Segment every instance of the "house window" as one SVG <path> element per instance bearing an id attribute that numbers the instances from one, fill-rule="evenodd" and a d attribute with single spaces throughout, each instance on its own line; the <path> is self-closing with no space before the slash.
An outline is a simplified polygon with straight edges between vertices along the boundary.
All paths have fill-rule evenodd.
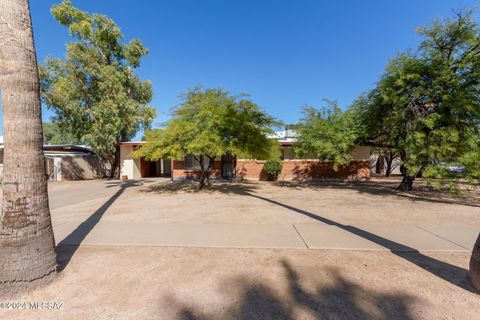
<path id="1" fill-rule="evenodd" d="M 195 159 L 193 155 L 187 155 L 185 158 L 185 170 L 188 171 L 201 171 L 201 167 L 199 162 Z M 209 164 L 209 158 L 205 156 L 204 157 L 204 168 L 207 169 Z M 198 159 L 201 156 L 197 156 Z"/>

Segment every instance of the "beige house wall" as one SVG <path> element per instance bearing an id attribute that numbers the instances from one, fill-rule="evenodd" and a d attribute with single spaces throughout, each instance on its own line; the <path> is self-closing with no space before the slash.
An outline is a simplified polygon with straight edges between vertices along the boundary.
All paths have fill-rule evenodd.
<path id="1" fill-rule="evenodd" d="M 140 159 L 133 159 L 133 146 L 127 145 L 122 145 L 120 149 L 120 164 L 121 176 L 126 176 L 130 179 L 141 179 L 140 165 Z"/>
<path id="2" fill-rule="evenodd" d="M 58 157 L 54 158 L 54 162 L 58 168 L 60 165 L 60 169 L 57 175 L 57 181 L 80 180 L 84 180 L 104 178 L 106 175 L 105 168 L 101 160 L 95 156 L 90 157 Z"/>
<path id="3" fill-rule="evenodd" d="M 352 160 L 369 160 L 370 158 L 371 147 L 367 146 L 357 146 L 351 150 L 350 155 L 352 156 Z"/>
<path id="4" fill-rule="evenodd" d="M 370 158 L 370 147 L 368 146 L 356 146 L 358 147 L 354 147 L 350 152 L 351 157 L 352 155 L 352 160 L 369 160 Z M 298 159 L 295 155 L 294 151 L 292 146 L 284 146 L 282 147 L 283 159 L 286 160 L 293 160 Z M 305 159 L 314 160 L 318 160 L 316 156 L 314 155 L 310 155 L 306 157 L 305 158 Z"/>

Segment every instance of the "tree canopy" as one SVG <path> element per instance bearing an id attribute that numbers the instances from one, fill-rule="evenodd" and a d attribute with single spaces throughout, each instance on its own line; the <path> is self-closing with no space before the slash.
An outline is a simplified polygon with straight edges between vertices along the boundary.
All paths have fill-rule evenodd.
<path id="1" fill-rule="evenodd" d="M 162 158 L 181 159 L 188 155 L 193 155 L 195 160 L 201 165 L 201 188 L 210 176 L 214 159 L 223 155 L 239 155 L 250 158 L 266 159 L 270 157 L 275 142 L 266 137 L 273 132 L 271 128 L 277 123 L 273 118 L 265 113 L 245 95 L 234 96 L 221 89 L 204 89 L 197 87 L 182 95 L 182 103 L 173 109 L 171 118 L 161 129 L 148 131 L 146 135 L 147 143 L 135 152 L 135 156 L 153 160 Z"/>
<path id="2" fill-rule="evenodd" d="M 410 190 L 416 176 L 436 178 L 436 182 L 446 182 L 454 178 L 448 169 L 448 164 L 456 164 L 465 168 L 464 178 L 478 179 L 480 174 L 480 28 L 473 18 L 472 11 L 456 12 L 454 17 L 441 20 L 435 20 L 431 26 L 419 28 L 418 33 L 424 38 L 417 51 L 403 53 L 391 60 L 377 86 L 372 91 L 358 99 L 355 104 L 363 113 L 362 118 L 370 136 L 381 144 L 398 149 L 401 155 L 403 180 L 399 188 L 403 190 Z"/>
<path id="3" fill-rule="evenodd" d="M 48 145 L 65 144 L 78 144 L 79 142 L 73 135 L 67 132 L 62 131 L 59 125 L 55 123 L 43 123 L 44 143 Z"/>
<path id="4" fill-rule="evenodd" d="M 155 108 L 148 105 L 152 98 L 152 84 L 139 78 L 135 71 L 140 65 L 142 58 L 149 52 L 137 38 L 125 44 L 123 34 L 113 20 L 101 14 L 89 14 L 74 7 L 70 1 L 65 0 L 61 3 L 53 6 L 51 10 L 53 16 L 61 24 L 68 28 L 70 34 L 75 40 L 67 44 L 66 59 L 48 58 L 41 68 L 41 79 L 42 97 L 47 106 L 51 108 L 55 114 L 52 120 L 67 132 L 71 132 L 75 138 L 92 147 L 95 152 L 110 159 L 114 159 L 113 166 L 116 162 L 114 156 L 118 149 L 118 143 L 132 139 L 139 130 L 148 128 L 155 117 Z"/>
<path id="5" fill-rule="evenodd" d="M 334 161 L 334 169 L 339 165 L 347 164 L 351 159 L 349 152 L 359 141 L 363 133 L 363 127 L 356 116 L 354 109 L 350 109 L 344 112 L 339 108 L 336 102 L 325 100 L 328 105 L 319 109 L 311 107 L 304 107 L 304 116 L 296 127 L 299 135 L 298 140 L 298 144 L 295 148 L 296 154 L 300 157 L 305 157 L 311 155 L 323 160 Z"/>

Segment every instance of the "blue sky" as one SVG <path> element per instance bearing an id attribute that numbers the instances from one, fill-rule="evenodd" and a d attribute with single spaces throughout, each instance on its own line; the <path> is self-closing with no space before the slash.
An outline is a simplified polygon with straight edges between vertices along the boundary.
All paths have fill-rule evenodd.
<path id="1" fill-rule="evenodd" d="M 428 24 L 434 17 L 451 15 L 451 10 L 479 5 L 479 1 L 456 0 L 346 1 L 266 0 L 175 0 L 165 1 L 135 0 L 73 0 L 74 5 L 83 10 L 106 14 L 117 22 L 128 40 L 135 37 L 142 40 L 151 53 L 138 71 L 142 78 L 151 80 L 154 85 L 154 99 L 152 103 L 159 110 L 156 124 L 167 119 L 170 108 L 180 103 L 177 95 L 198 84 L 208 87 L 221 87 L 235 93 L 249 93 L 254 101 L 276 118 L 292 124 L 301 118 L 301 105 L 321 106 L 323 98 L 337 100 L 344 109 L 359 95 L 373 87 L 390 58 L 408 48 L 416 47 L 420 39 L 415 32 L 415 27 Z M 49 11 L 51 6 L 60 0 L 32 0 L 31 9 L 38 59 L 42 62 L 47 55 L 65 57 L 65 43 L 69 41 L 68 32 L 54 20 Z M 52 113 L 44 109 L 44 120 L 48 119 Z"/>

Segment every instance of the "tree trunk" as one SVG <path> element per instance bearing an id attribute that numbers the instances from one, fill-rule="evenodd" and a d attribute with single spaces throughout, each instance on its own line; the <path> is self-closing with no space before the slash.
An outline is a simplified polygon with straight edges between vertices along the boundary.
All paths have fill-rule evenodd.
<path id="1" fill-rule="evenodd" d="M 470 274 L 473 285 L 479 290 L 480 290 L 480 233 L 473 248 L 472 255 L 470 261 Z"/>
<path id="2" fill-rule="evenodd" d="M 413 187 L 413 183 L 415 179 L 415 176 L 410 174 L 408 169 L 401 165 L 400 170 L 403 176 L 402 180 L 398 187 L 397 186 L 397 190 L 404 191 L 411 191 Z"/>
<path id="3" fill-rule="evenodd" d="M 213 158 L 207 155 L 208 160 L 209 158 L 209 163 L 207 168 L 206 179 L 206 183 L 209 183 L 209 180 L 211 176 L 213 169 L 215 158 L 214 156 Z"/>
<path id="4" fill-rule="evenodd" d="M 120 144 L 117 144 L 115 153 L 112 160 L 111 167 L 110 175 L 110 179 L 119 179 L 120 177 Z"/>
<path id="5" fill-rule="evenodd" d="M 392 166 L 394 158 L 394 157 L 393 153 L 389 153 L 389 154 L 386 158 L 386 167 L 385 176 L 388 177 L 389 177 L 392 171 Z"/>
<path id="6" fill-rule="evenodd" d="M 43 151 L 43 137 L 38 73 L 28 0 L 0 0 L 0 87 L 2 91 L 3 124 L 4 144 L 4 172 L 2 213 L 0 219 L 0 287 L 4 284 L 16 285 L 42 279 L 48 279 L 56 273 L 56 253 L 49 209 L 45 163 Z"/>
<path id="7" fill-rule="evenodd" d="M 199 188 L 200 190 L 204 189 L 208 182 L 211 174 L 211 169 L 213 165 L 213 162 L 210 156 L 200 155 L 198 160 L 200 164 L 201 169 L 200 182 Z M 205 167 L 205 157 L 209 158 L 209 163 L 207 167 Z"/>
<path id="8" fill-rule="evenodd" d="M 198 160 L 200 164 L 201 171 L 200 176 L 200 183 L 199 188 L 200 190 L 204 189 L 205 185 L 206 185 L 205 180 L 205 171 L 204 160 L 204 156 L 202 155 L 200 155 Z"/>
<path id="9" fill-rule="evenodd" d="M 407 168 L 402 163 L 400 167 L 400 171 L 403 177 L 401 182 L 397 188 L 397 190 L 404 191 L 411 191 L 413 187 L 413 183 L 415 179 L 415 175 L 411 175 L 411 174 Z M 406 153 L 404 150 L 400 150 L 400 157 L 402 162 L 406 161 L 407 157 Z"/>
<path id="10" fill-rule="evenodd" d="M 377 174 L 381 174 L 383 172 L 384 166 L 384 162 L 385 158 L 383 154 L 379 154 L 377 158 L 376 164 L 375 167 L 375 173 Z"/>

